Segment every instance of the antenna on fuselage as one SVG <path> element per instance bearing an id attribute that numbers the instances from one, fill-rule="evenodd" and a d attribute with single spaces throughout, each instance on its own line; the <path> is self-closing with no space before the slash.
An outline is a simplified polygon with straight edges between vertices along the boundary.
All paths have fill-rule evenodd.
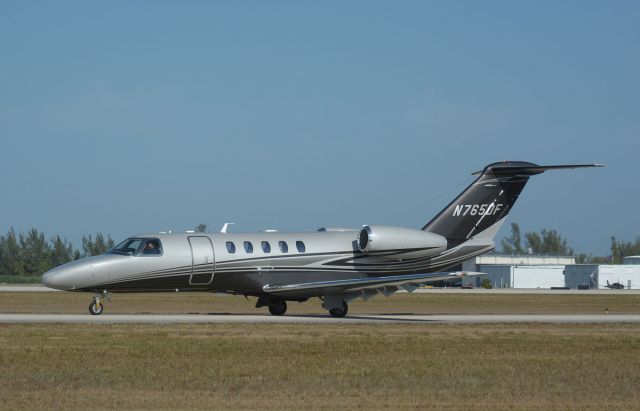
<path id="1" fill-rule="evenodd" d="M 228 230 L 229 225 L 232 225 L 236 223 L 225 223 L 220 232 L 223 233 L 227 233 L 227 228 Z"/>

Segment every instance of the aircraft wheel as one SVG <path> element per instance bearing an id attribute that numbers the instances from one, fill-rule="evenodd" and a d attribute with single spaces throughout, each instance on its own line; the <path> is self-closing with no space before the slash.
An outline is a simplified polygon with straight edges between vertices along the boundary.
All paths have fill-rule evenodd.
<path id="1" fill-rule="evenodd" d="M 332 317 L 339 318 L 345 317 L 348 311 L 348 306 L 345 300 L 342 303 L 342 308 L 333 308 L 329 310 L 329 312 Z"/>
<path id="2" fill-rule="evenodd" d="M 269 305 L 269 310 L 272 315 L 279 316 L 284 315 L 287 309 L 287 306 L 286 301 L 282 300 L 274 302 L 273 303 Z"/>
<path id="3" fill-rule="evenodd" d="M 89 310 L 90 314 L 95 315 L 99 315 L 103 312 L 104 308 L 104 307 L 101 302 L 92 301 L 89 306 Z"/>

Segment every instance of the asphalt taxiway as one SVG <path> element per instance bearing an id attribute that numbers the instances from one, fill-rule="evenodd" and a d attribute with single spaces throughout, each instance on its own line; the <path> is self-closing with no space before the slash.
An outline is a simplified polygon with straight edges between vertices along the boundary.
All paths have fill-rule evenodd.
<path id="1" fill-rule="evenodd" d="M 14 323 L 58 323 L 81 324 L 174 324 L 183 323 L 187 324 L 218 323 L 265 323 L 269 324 L 284 323 L 311 323 L 315 324 L 356 323 L 430 323 L 460 323 L 464 324 L 481 323 L 640 323 L 640 315 L 479 315 L 370 315 L 364 314 L 350 315 L 344 318 L 335 318 L 325 315 L 289 315 L 281 316 L 261 315 L 203 314 L 181 315 L 132 314 L 122 315 L 118 314 L 94 316 L 87 314 L 0 314 L 0 323 L 7 324 Z"/>

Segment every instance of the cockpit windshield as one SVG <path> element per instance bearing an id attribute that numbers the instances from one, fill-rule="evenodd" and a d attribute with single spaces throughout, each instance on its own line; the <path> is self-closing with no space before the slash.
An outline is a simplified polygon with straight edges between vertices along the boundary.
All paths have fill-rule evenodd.
<path id="1" fill-rule="evenodd" d="M 159 239 L 131 238 L 129 238 L 108 251 L 106 252 L 109 254 L 134 255 L 158 255 L 162 253 L 162 248 Z"/>

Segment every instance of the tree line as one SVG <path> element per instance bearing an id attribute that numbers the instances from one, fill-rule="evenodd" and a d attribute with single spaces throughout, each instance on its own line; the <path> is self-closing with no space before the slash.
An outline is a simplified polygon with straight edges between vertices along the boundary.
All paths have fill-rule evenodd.
<path id="1" fill-rule="evenodd" d="M 79 249 L 58 235 L 48 238 L 41 232 L 34 228 L 25 233 L 17 233 L 11 227 L 6 234 L 0 236 L 0 274 L 20 276 L 39 276 L 53 267 L 84 257 L 102 254 L 116 245 L 110 236 L 99 233 L 94 236 L 90 235 L 82 237 L 82 245 Z"/>
<path id="2" fill-rule="evenodd" d="M 550 229 L 543 229 L 538 232 L 532 231 L 521 234 L 520 228 L 517 223 L 511 223 L 511 234 L 507 237 L 503 238 L 501 242 L 502 249 L 501 252 L 505 254 L 539 254 L 552 255 L 575 256 L 577 263 L 606 264 L 617 264 L 622 263 L 624 256 L 640 255 L 640 237 L 637 237 L 635 241 L 627 242 L 617 240 L 615 237 L 611 237 L 610 255 L 601 256 L 594 256 L 583 253 L 579 254 L 575 254 L 574 249 L 569 246 L 567 240 L 560 235 L 556 230 Z"/>
<path id="3" fill-rule="evenodd" d="M 94 236 L 90 235 L 82 237 L 82 244 L 80 248 L 76 248 L 69 242 L 58 235 L 48 238 L 41 232 L 34 228 L 25 233 L 17 233 L 11 227 L 6 234 L 0 236 L 0 275 L 27 276 L 39 276 L 51 268 L 80 258 L 102 254 L 116 245 L 109 234 L 105 235 L 99 232 Z M 518 223 L 512 223 L 510 235 L 502 239 L 500 251 L 505 254 L 537 254 L 575 256 L 577 263 L 608 264 L 617 264 L 622 262 L 625 256 L 640 255 L 640 237 L 631 242 L 618 241 L 615 237 L 611 237 L 610 255 L 596 256 L 584 254 L 576 254 L 565 239 L 554 229 L 543 229 L 538 232 L 532 231 L 522 234 Z M 199 224 L 196 228 L 196 232 L 206 232 L 206 224 Z"/>

